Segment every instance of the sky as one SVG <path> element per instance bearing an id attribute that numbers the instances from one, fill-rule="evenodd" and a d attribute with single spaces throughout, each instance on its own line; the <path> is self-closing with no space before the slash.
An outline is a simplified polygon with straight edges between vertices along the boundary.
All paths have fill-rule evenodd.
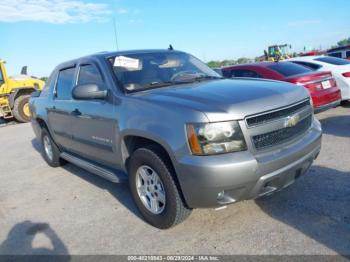
<path id="1" fill-rule="evenodd" d="M 236 59 L 243 57 L 253 58 L 262 54 L 269 44 L 292 44 L 292 50 L 297 52 L 302 50 L 304 46 L 318 48 L 328 48 L 342 39 L 350 37 L 350 0 L 295 0 L 291 1 L 255 0 L 244 1 L 240 0 L 106 0 L 99 1 L 89 0 L 0 0 L 0 58 L 6 60 L 10 75 L 19 74 L 21 67 L 27 65 L 29 74 L 40 77 L 49 75 L 55 66 L 64 61 L 93 53 L 104 51 L 139 49 L 167 48 L 171 43 L 175 49 L 188 52 L 207 62 L 211 60 Z M 113 21 L 116 25 L 118 44 L 116 44 Z"/>

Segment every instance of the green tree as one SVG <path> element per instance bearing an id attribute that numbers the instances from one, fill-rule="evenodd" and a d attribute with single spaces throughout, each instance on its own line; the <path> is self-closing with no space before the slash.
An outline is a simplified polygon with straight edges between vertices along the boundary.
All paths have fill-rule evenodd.
<path id="1" fill-rule="evenodd" d="M 240 58 L 237 60 L 237 64 L 244 64 L 252 62 L 251 61 L 251 59 L 243 57 L 241 58 Z"/>
<path id="2" fill-rule="evenodd" d="M 350 36 L 349 38 L 341 40 L 337 43 L 339 47 L 343 46 L 350 45 Z"/>
<path id="3" fill-rule="evenodd" d="M 39 79 L 45 82 L 47 81 L 48 77 L 42 77 Z"/>
<path id="4" fill-rule="evenodd" d="M 254 62 L 254 59 L 252 59 L 243 57 L 236 60 L 231 59 L 227 59 L 220 61 L 210 61 L 206 64 L 211 68 L 218 68 L 231 65 L 241 64 Z"/>
<path id="5" fill-rule="evenodd" d="M 221 62 L 219 61 L 210 61 L 206 64 L 211 68 L 216 68 L 221 67 Z"/>

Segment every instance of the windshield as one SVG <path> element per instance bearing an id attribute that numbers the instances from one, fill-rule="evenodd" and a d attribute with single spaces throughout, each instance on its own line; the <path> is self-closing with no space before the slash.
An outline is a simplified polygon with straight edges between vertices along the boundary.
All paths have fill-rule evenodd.
<path id="1" fill-rule="evenodd" d="M 185 53 L 173 51 L 167 52 L 155 52 L 120 55 L 110 58 L 109 61 L 113 68 L 114 73 L 120 83 L 123 85 L 124 89 L 130 92 L 145 90 L 160 87 L 193 82 L 198 81 L 208 81 L 208 80 L 221 78 L 221 76 L 211 69 L 205 64 L 196 58 Z"/>
<path id="2" fill-rule="evenodd" d="M 334 65 L 346 65 L 350 64 L 350 62 L 347 60 L 339 58 L 333 57 L 328 57 L 324 56 L 326 57 L 321 57 L 314 60 L 318 61 Z"/>

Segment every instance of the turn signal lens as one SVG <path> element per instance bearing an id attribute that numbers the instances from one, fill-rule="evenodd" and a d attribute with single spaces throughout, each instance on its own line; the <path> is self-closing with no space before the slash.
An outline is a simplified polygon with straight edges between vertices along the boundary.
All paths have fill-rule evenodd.
<path id="1" fill-rule="evenodd" d="M 202 154 L 202 150 L 200 145 L 198 141 L 198 140 L 194 127 L 192 125 L 188 125 L 186 126 L 187 130 L 188 141 L 191 148 L 193 154 L 197 155 L 201 155 Z"/>

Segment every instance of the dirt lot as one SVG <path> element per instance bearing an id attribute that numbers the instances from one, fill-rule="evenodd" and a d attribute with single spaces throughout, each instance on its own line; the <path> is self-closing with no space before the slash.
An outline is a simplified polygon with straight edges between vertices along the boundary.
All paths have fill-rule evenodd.
<path id="1" fill-rule="evenodd" d="M 150 226 L 143 221 L 131 200 L 127 185 L 115 185 L 69 164 L 62 168 L 53 169 L 47 166 L 39 154 L 40 146 L 36 140 L 29 124 L 6 125 L 0 128 L 1 159 L 0 164 L 0 254 L 346 254 L 350 253 L 350 103 L 318 115 L 324 129 L 323 147 L 320 155 L 307 175 L 285 190 L 268 197 L 254 201 L 247 201 L 232 205 L 223 210 L 195 210 L 186 222 L 168 231 L 160 231 Z"/>

